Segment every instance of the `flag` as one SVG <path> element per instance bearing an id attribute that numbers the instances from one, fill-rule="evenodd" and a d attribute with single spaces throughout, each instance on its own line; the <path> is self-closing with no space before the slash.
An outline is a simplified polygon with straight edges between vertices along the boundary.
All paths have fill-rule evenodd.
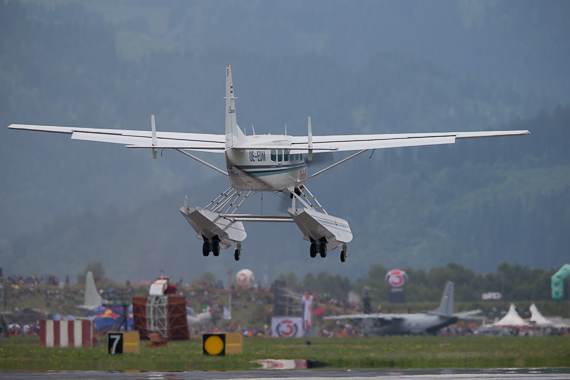
<path id="1" fill-rule="evenodd" d="M 224 305 L 223 312 L 223 319 L 230 320 L 232 319 L 231 313 Z"/>
<path id="2" fill-rule="evenodd" d="M 307 333 L 309 328 L 312 327 L 312 314 L 313 314 L 312 310 L 313 296 L 311 295 L 304 295 L 302 299 L 303 303 L 303 315 L 304 327 L 305 333 Z"/>

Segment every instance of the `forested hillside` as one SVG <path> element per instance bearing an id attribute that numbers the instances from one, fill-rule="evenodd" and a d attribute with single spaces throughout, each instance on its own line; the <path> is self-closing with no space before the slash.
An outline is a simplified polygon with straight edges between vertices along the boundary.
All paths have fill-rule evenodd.
<path id="1" fill-rule="evenodd" d="M 480 74 L 494 69 L 482 67 L 478 75 L 465 75 L 420 50 L 369 48 L 367 61 L 352 66 L 338 60 L 341 50 L 328 54 L 326 49 L 259 49 L 267 36 L 236 35 L 236 44 L 200 36 L 200 44 L 182 41 L 182 25 L 203 31 L 212 28 L 190 23 L 203 12 L 214 15 L 208 3 L 199 3 L 199 11 L 180 2 L 171 7 L 154 4 L 155 13 L 148 12 L 149 2 L 124 2 L 140 12 L 135 20 L 114 19 L 105 2 L 75 2 L 62 6 L 0 1 L 0 150 L 2 185 L 0 189 L 0 264 L 9 273 L 77 274 L 89 261 L 102 260 L 111 279 L 153 278 L 161 268 L 174 277 L 190 277 L 209 270 L 221 276 L 229 268 L 250 267 L 258 278 L 296 271 L 298 275 L 325 270 L 355 278 L 368 272 L 370 263 L 427 269 L 454 261 L 476 271 L 490 271 L 503 261 L 550 269 L 568 262 L 570 207 L 569 122 L 568 93 L 559 91 L 567 77 L 560 74 L 560 89 L 545 85 L 553 80 L 543 77 L 535 83 Z M 309 187 L 331 214 L 348 219 L 354 235 L 347 264 L 341 266 L 336 250 L 326 259 L 309 259 L 308 246 L 295 226 L 248 224 L 243 256 L 239 264 L 223 252 L 221 258 L 203 258 L 193 230 L 177 212 L 187 194 L 190 203 L 203 206 L 228 186 L 227 179 L 181 155 L 167 152 L 156 161 L 147 153 L 101 144 L 72 141 L 66 136 L 9 131 L 4 127 L 12 123 L 82 126 L 100 128 L 150 129 L 150 114 L 156 114 L 158 130 L 223 133 L 224 66 L 233 64 L 238 123 L 248 132 L 283 134 L 305 135 L 308 115 L 312 117 L 314 134 L 332 134 L 503 129 L 530 129 L 531 136 L 463 141 L 450 146 L 377 151 L 359 157 L 315 179 Z M 272 194 L 256 195 L 247 207 L 255 212 L 272 212 L 282 201 Z M 328 22 L 300 37 L 285 31 L 278 41 L 301 39 L 320 34 L 331 39 Z M 493 42 L 494 50 L 505 44 L 520 45 L 519 36 L 501 34 L 503 40 Z M 474 24 L 469 42 L 481 47 L 483 29 Z M 546 28 L 557 42 L 560 32 L 555 21 Z M 218 26 L 227 14 L 203 18 Z M 502 6 L 488 14 L 490 20 L 507 11 Z M 518 25 L 530 15 L 510 15 Z M 547 37 L 533 36 L 532 47 Z M 518 78 L 535 75 L 535 66 Z M 160 29 L 168 19 L 169 32 Z M 223 167 L 222 156 L 213 161 Z M 372 41 L 368 34 L 359 44 Z"/>
<path id="2" fill-rule="evenodd" d="M 487 292 L 501 292 L 503 302 L 530 301 L 551 301 L 551 277 L 556 270 L 546 271 L 542 269 L 535 269 L 517 264 L 502 263 L 494 270 L 484 273 L 478 273 L 459 264 L 452 262 L 444 266 L 433 267 L 428 271 L 411 267 L 404 268 L 410 282 L 405 287 L 406 299 L 411 302 L 440 302 L 447 281 L 454 281 L 454 291 L 455 301 L 472 302 L 481 301 L 481 294 Z M 368 273 L 355 281 L 340 275 L 333 275 L 325 271 L 315 274 L 310 272 L 301 278 L 293 272 L 278 275 L 278 279 L 286 281 L 289 288 L 299 292 L 324 293 L 332 298 L 345 299 L 350 290 L 361 296 L 366 286 L 370 297 L 377 301 L 388 302 L 390 289 L 384 280 L 389 269 L 380 263 L 370 265 Z"/>

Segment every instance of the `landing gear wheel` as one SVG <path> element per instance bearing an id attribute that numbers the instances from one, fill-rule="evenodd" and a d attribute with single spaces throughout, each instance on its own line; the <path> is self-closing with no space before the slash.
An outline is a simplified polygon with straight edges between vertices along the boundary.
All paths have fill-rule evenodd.
<path id="1" fill-rule="evenodd" d="M 345 263 L 347 256 L 347 245 L 345 244 L 343 244 L 343 246 L 341 250 L 340 257 L 341 262 Z"/>
<path id="2" fill-rule="evenodd" d="M 327 250 L 326 243 L 322 242 L 321 243 L 319 247 L 319 251 L 321 258 L 326 258 L 327 254 Z"/>
<path id="3" fill-rule="evenodd" d="M 205 240 L 203 244 L 202 250 L 203 256 L 207 257 L 208 255 L 209 257 L 210 249 L 210 244 L 208 240 Z"/>
<path id="4" fill-rule="evenodd" d="M 220 246 L 218 241 L 213 241 L 212 246 L 212 252 L 215 257 L 219 256 L 220 252 Z"/>
<path id="5" fill-rule="evenodd" d="M 241 248 L 235 248 L 234 255 L 235 261 L 239 261 L 241 256 Z"/>
<path id="6" fill-rule="evenodd" d="M 317 254 L 317 250 L 316 243 L 314 242 L 312 242 L 310 246 L 310 256 L 311 258 L 315 258 Z"/>

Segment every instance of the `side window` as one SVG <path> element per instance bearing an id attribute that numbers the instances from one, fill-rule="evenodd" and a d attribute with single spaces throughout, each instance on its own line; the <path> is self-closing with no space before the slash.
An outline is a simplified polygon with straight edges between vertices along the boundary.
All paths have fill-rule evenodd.
<path id="1" fill-rule="evenodd" d="M 277 151 L 278 155 L 278 162 L 284 161 L 283 160 L 283 154 L 282 150 L 279 150 Z"/>
<path id="2" fill-rule="evenodd" d="M 275 163 L 276 159 L 276 150 L 271 150 L 271 161 L 274 161 Z"/>
<path id="3" fill-rule="evenodd" d="M 284 161 L 289 161 L 289 150 L 284 150 Z"/>

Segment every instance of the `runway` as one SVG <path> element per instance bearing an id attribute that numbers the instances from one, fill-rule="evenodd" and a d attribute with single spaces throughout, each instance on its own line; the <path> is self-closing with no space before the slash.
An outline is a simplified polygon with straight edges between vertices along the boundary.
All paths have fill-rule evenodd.
<path id="1" fill-rule="evenodd" d="M 328 370 L 236 371 L 221 372 L 215 371 L 165 372 L 88 371 L 0 371 L 0 378 L 17 380 L 28 379 L 66 379 L 93 380 L 97 379 L 142 380 L 175 380 L 198 379 L 221 379 L 225 380 L 238 379 L 254 379 L 259 380 L 280 378 L 292 380 L 309 379 L 369 380 L 380 379 L 413 379 L 421 380 L 428 379 L 457 380 L 494 379 L 503 380 L 518 379 L 547 380 L 570 379 L 570 367 L 567 368 L 479 369 L 443 369 L 395 370 Z"/>

